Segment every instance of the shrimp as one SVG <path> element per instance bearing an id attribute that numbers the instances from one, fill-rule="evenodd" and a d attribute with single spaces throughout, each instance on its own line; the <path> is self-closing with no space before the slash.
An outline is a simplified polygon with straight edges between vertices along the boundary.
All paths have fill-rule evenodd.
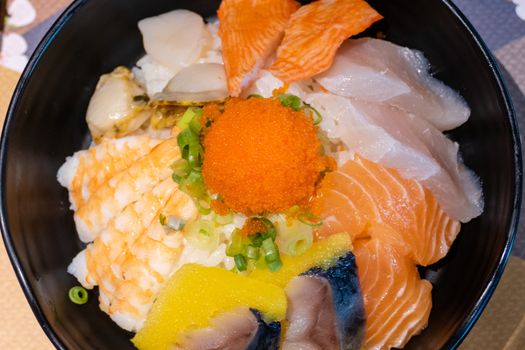
<path id="1" fill-rule="evenodd" d="M 124 171 L 117 174 L 102 184 L 89 198 L 86 203 L 78 208 L 74 216 L 76 226 L 80 240 L 86 243 L 93 241 L 109 223 L 111 219 L 121 212 L 126 206 L 138 200 L 158 184 L 171 175 L 172 171 L 168 166 L 181 157 L 176 137 L 171 137 L 154 147 L 150 153 L 136 160 Z"/>
<path id="2" fill-rule="evenodd" d="M 169 231 L 159 222 L 160 215 L 173 215 L 184 221 L 194 220 L 199 214 L 192 199 L 180 190 L 175 182 L 167 178 L 154 187 L 152 191 L 144 193 L 138 200 L 126 206 L 123 211 L 113 218 L 102 232 L 86 249 L 78 254 L 67 270 L 77 278 L 86 289 L 99 285 L 99 307 L 105 312 L 121 327 L 130 331 L 136 331 L 141 328 L 152 305 L 161 287 L 176 267 L 185 243 L 181 231 Z"/>
<path id="3" fill-rule="evenodd" d="M 57 178 L 61 185 L 65 187 L 69 190 L 69 198 L 72 210 L 82 207 L 103 183 L 120 172 L 126 169 L 138 159 L 151 152 L 152 148 L 161 143 L 163 139 L 151 138 L 146 135 L 130 136 L 118 139 L 104 138 L 101 143 L 94 147 L 76 152 L 73 156 L 67 157 L 66 161 L 58 171 Z"/>

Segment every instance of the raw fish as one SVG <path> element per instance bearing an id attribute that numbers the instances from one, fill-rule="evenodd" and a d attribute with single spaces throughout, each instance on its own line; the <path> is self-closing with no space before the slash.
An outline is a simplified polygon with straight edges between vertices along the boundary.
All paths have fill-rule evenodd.
<path id="1" fill-rule="evenodd" d="M 393 348 L 401 348 L 409 341 L 411 337 L 419 333 L 427 325 L 432 303 L 432 298 L 431 294 L 432 286 L 430 282 L 420 278 L 417 268 L 411 260 L 407 257 L 402 238 L 389 228 L 385 226 L 381 227 L 373 227 L 368 230 L 370 238 L 362 240 L 356 242 L 354 253 L 358 267 L 359 281 L 363 295 L 366 315 L 366 334 L 363 348 L 367 350 L 381 350 Z"/>
<path id="2" fill-rule="evenodd" d="M 327 90 L 338 95 L 371 102 L 378 102 L 397 107 L 409 113 L 426 120 L 440 131 L 453 129 L 466 122 L 470 115 L 469 107 L 459 94 L 429 74 L 430 64 L 421 52 L 396 45 L 387 41 L 369 38 L 354 40 L 349 40 L 341 46 L 330 69 L 314 78 Z"/>
<path id="3" fill-rule="evenodd" d="M 236 97 L 240 95 L 241 91 L 257 78 L 260 69 L 262 69 L 274 53 L 284 34 L 284 30 L 290 16 L 300 5 L 294 0 L 223 0 L 218 11 L 219 23 L 219 35 L 222 41 L 223 58 L 228 79 L 228 86 L 230 95 Z"/>
<path id="4" fill-rule="evenodd" d="M 349 37 L 358 34 L 383 17 L 363 0 L 318 0 L 303 6 L 293 14 L 286 28 L 284 38 L 277 51 L 277 56 L 270 69 L 275 76 L 288 83 L 304 80 L 324 71 L 330 67 L 339 46 Z"/>
<path id="5" fill-rule="evenodd" d="M 353 241 L 366 238 L 368 234 L 367 228 L 374 224 L 382 224 L 387 225 L 397 232 L 406 248 L 407 253 L 416 264 L 426 266 L 435 263 L 446 255 L 460 229 L 459 222 L 448 217 L 443 211 L 430 191 L 416 181 L 402 178 L 396 170 L 386 168 L 357 156 L 355 160 L 350 160 L 336 171 L 327 174 L 320 187 L 317 198 L 313 202 L 313 211 L 323 219 L 323 224 L 316 233 L 321 237 L 340 232 L 348 232 Z"/>
<path id="6" fill-rule="evenodd" d="M 348 149 L 340 154 L 339 165 L 343 164 L 355 154 L 387 167 L 397 169 L 403 177 L 417 180 L 424 186 L 430 189 L 446 213 L 453 218 L 463 222 L 467 222 L 480 215 L 483 209 L 482 191 L 478 178 L 462 164 L 458 144 L 450 140 L 432 125 L 423 119 L 414 116 L 398 108 L 382 104 L 375 104 L 350 99 L 326 93 L 313 93 L 305 99 L 322 113 L 324 118 L 321 125 L 330 138 L 340 139 Z"/>
<path id="7" fill-rule="evenodd" d="M 337 260 L 335 264 L 328 269 L 314 268 L 295 278 L 288 284 L 285 290 L 289 305 L 287 313 L 287 325 L 282 348 L 286 350 L 299 349 L 311 349 L 328 350 L 332 349 L 357 350 L 361 348 L 364 333 L 365 319 L 362 297 L 357 276 L 357 270 L 354 255 L 349 252 Z"/>
<path id="8" fill-rule="evenodd" d="M 239 309 L 216 316 L 211 322 L 210 326 L 205 328 L 189 331 L 182 337 L 180 344 L 173 347 L 173 350 L 179 349 L 190 350 L 279 350 L 280 326 L 280 322 L 274 322 L 270 324 L 265 323 L 261 318 L 259 313 L 244 307 L 239 308 Z"/>

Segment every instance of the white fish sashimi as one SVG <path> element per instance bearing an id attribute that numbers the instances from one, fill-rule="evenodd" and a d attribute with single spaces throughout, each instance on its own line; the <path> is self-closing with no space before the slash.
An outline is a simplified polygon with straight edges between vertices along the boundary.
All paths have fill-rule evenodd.
<path id="1" fill-rule="evenodd" d="M 341 46 L 330 69 L 314 78 L 325 88 L 332 93 L 342 96 L 354 98 L 370 102 L 379 102 L 394 106 L 428 121 L 441 131 L 453 129 L 466 122 L 470 115 L 469 107 L 459 94 L 438 80 L 432 77 L 429 72 L 430 64 L 421 52 L 393 44 L 383 40 L 365 38 L 354 40 L 349 40 Z"/>
<path id="2" fill-rule="evenodd" d="M 350 99 L 325 93 L 313 93 L 305 99 L 321 112 L 324 118 L 321 125 L 329 137 L 341 140 L 347 148 L 346 153 L 339 161 L 342 163 L 356 153 L 363 157 L 387 167 L 397 169 L 402 176 L 420 181 L 426 187 L 430 189 L 449 216 L 464 223 L 481 214 L 483 207 L 481 186 L 476 176 L 464 166 L 458 153 L 458 144 L 450 140 L 431 124 L 398 108 L 378 103 L 374 104 Z"/>
<path id="3" fill-rule="evenodd" d="M 159 63 L 175 72 L 195 62 L 201 55 L 205 49 L 211 45 L 211 37 L 201 16 L 193 12 L 186 10 L 175 10 L 157 16 L 144 19 L 138 22 L 138 26 L 143 36 L 143 42 L 146 53 Z"/>

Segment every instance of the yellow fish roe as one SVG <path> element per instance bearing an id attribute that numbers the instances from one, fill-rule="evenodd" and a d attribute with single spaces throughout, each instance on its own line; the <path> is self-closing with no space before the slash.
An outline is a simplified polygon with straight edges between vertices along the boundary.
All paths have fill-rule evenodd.
<path id="1" fill-rule="evenodd" d="M 167 350 L 174 344 L 185 331 L 209 326 L 212 318 L 222 313 L 234 310 L 239 307 L 249 307 L 260 311 L 265 319 L 279 321 L 285 319 L 287 304 L 287 300 L 283 289 L 277 286 L 240 275 L 221 268 L 203 266 L 195 264 L 186 264 L 173 275 L 162 289 L 149 314 L 144 326 L 135 336 L 132 341 L 137 348 L 143 350 Z"/>
<path id="2" fill-rule="evenodd" d="M 311 248 L 303 254 L 298 256 L 281 256 L 283 264 L 279 271 L 273 272 L 266 269 L 255 269 L 248 277 L 264 282 L 274 284 L 284 288 L 291 279 L 315 267 L 327 269 L 339 258 L 352 249 L 352 243 L 348 233 L 339 233 L 328 237 L 313 244 Z"/>

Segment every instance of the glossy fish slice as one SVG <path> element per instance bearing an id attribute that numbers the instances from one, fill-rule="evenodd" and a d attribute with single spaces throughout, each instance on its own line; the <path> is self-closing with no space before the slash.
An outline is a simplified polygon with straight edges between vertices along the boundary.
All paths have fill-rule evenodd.
<path id="1" fill-rule="evenodd" d="M 368 230 L 369 239 L 356 240 L 354 253 L 358 267 L 359 280 L 363 295 L 366 315 L 366 334 L 363 348 L 367 350 L 380 350 L 394 348 L 402 348 L 412 336 L 417 334 L 427 325 L 432 303 L 431 291 L 433 286 L 427 281 L 421 279 L 415 265 L 407 255 L 407 251 L 403 244 L 403 240 L 391 228 L 384 226 L 374 226 Z"/>
<path id="2" fill-rule="evenodd" d="M 314 268 L 291 280 L 285 288 L 288 300 L 286 330 L 282 350 L 308 349 L 339 350 L 361 350 L 365 326 L 365 316 L 362 296 L 357 274 L 357 269 L 354 255 L 349 251 L 336 261 L 334 265 L 327 269 L 319 267 Z"/>
<path id="3" fill-rule="evenodd" d="M 231 96 L 239 96 L 242 90 L 257 78 L 259 70 L 263 68 L 279 44 L 283 36 L 285 27 L 292 13 L 300 7 L 296 1 L 288 0 L 223 0 L 218 11 L 219 25 L 219 33 L 222 43 L 222 52 L 228 83 L 228 88 Z"/>
<path id="4" fill-rule="evenodd" d="M 336 171 L 328 174 L 321 185 L 318 198 L 314 202 L 314 209 L 324 220 L 324 224 L 317 233 L 322 236 L 340 232 L 348 232 L 354 240 L 366 237 L 368 227 L 373 224 L 386 224 L 398 233 L 407 247 L 408 253 L 415 263 L 424 266 L 434 263 L 446 255 L 460 228 L 460 223 L 445 214 L 430 191 L 424 188 L 416 181 L 402 178 L 396 170 L 386 168 L 364 159 L 358 158 L 349 161 Z"/>
<path id="5" fill-rule="evenodd" d="M 318 0 L 302 7 L 293 14 L 286 29 L 284 38 L 278 49 L 276 59 L 270 69 L 276 77 L 288 83 L 306 79 L 327 70 L 331 65 L 337 50 L 344 40 L 363 31 L 383 17 L 363 0 Z"/>

